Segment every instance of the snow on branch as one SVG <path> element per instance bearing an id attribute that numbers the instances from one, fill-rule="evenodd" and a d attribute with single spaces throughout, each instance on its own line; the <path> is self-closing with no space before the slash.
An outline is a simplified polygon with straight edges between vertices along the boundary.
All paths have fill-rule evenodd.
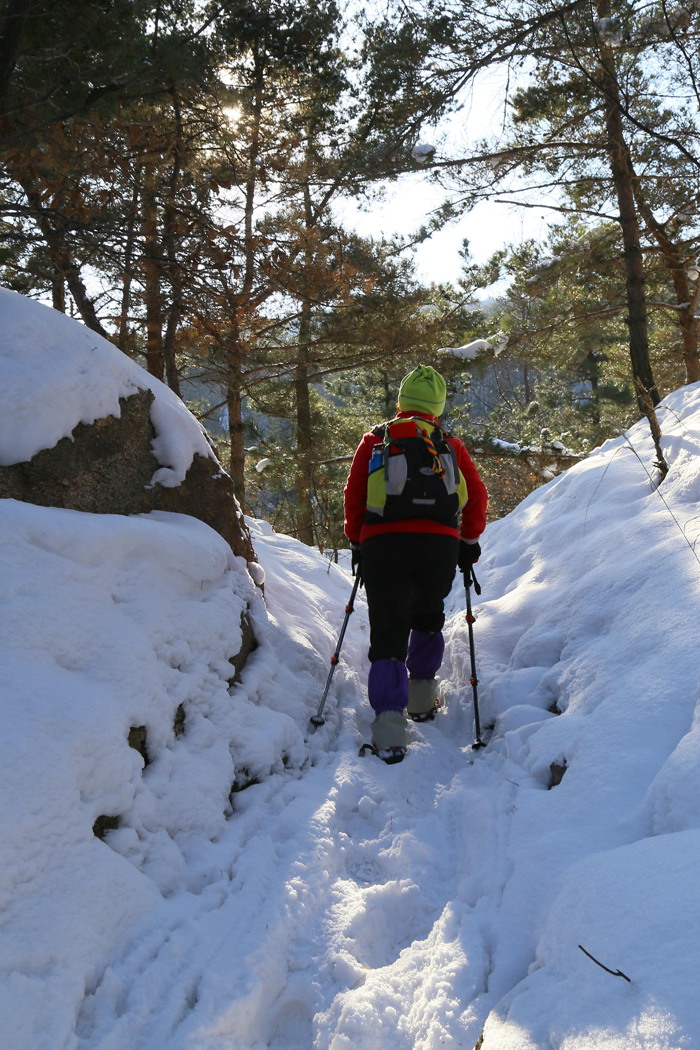
<path id="1" fill-rule="evenodd" d="M 507 343 L 507 336 L 500 332 L 488 339 L 478 339 L 459 347 L 447 347 L 439 349 L 437 353 L 443 356 L 450 355 L 458 359 L 472 361 L 491 352 L 495 358 L 502 352 Z"/>

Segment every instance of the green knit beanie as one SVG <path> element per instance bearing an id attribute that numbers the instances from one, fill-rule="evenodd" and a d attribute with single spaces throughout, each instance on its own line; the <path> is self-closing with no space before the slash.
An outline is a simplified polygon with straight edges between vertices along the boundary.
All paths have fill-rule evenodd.
<path id="1" fill-rule="evenodd" d="M 399 411 L 416 411 L 437 417 L 441 416 L 444 409 L 446 397 L 446 384 L 444 378 L 430 366 L 419 365 L 402 380 L 399 391 L 398 400 Z"/>

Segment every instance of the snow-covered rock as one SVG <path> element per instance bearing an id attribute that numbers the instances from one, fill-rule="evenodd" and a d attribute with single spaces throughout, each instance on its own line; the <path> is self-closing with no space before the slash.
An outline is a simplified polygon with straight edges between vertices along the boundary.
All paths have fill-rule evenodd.
<path id="1" fill-rule="evenodd" d="M 191 514 L 213 526 L 237 552 L 252 562 L 255 557 L 231 481 L 216 458 L 203 428 L 175 394 L 102 337 L 57 311 L 0 287 L 0 385 L 7 408 L 0 414 L 0 498 L 14 498 L 39 504 L 102 513 L 142 513 L 153 509 Z"/>

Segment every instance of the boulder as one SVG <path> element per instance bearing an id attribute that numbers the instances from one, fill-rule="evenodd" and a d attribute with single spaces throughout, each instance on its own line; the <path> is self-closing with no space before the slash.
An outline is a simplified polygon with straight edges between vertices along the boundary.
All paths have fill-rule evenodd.
<path id="1" fill-rule="evenodd" d="M 0 466 L 0 498 L 11 498 L 44 506 L 51 506 L 105 514 L 135 514 L 158 510 L 187 514 L 204 521 L 227 541 L 235 554 L 244 557 L 249 564 L 256 561 L 250 535 L 234 495 L 232 482 L 215 457 L 195 453 L 183 481 L 179 485 L 167 487 L 151 481 L 159 466 L 152 449 L 155 432 L 151 419 L 152 389 L 146 388 L 119 399 L 120 417 L 111 415 L 87 424 L 79 423 L 68 437 L 61 438 L 54 447 L 40 450 L 28 461 Z"/>

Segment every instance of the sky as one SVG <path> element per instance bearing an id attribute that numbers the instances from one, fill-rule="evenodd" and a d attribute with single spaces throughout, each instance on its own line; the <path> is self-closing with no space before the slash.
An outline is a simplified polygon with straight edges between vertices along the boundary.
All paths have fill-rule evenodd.
<path id="1" fill-rule="evenodd" d="M 700 727 L 697 605 L 700 582 L 700 384 L 674 392 L 658 407 L 669 474 L 658 488 L 646 421 L 601 447 L 485 530 L 473 599 L 477 697 L 486 746 L 475 750 L 465 589 L 459 576 L 447 603 L 446 654 L 440 676 L 441 709 L 433 723 L 411 726 L 409 754 L 399 766 L 358 754 L 372 721 L 366 697 L 368 626 L 363 591 L 350 618 L 319 731 L 311 731 L 353 582 L 345 559 L 338 566 L 259 519 L 248 522 L 265 576 L 264 596 L 222 538 L 201 522 L 183 515 L 100 516 L 0 499 L 0 1019 L 5 1047 L 23 1050 L 472 1050 L 481 1036 L 483 1050 L 695 1050 L 700 1044 L 697 974 L 700 966 Z M 17 294 L 0 290 L 0 388 L 3 392 L 2 463 L 19 462 L 107 410 L 135 383 L 154 390 L 155 468 L 171 483 L 199 447 L 201 428 L 163 387 L 81 325 Z M 236 685 L 228 682 L 245 609 L 259 642 Z M 133 727 L 145 727 L 147 762 L 127 741 Z M 115 826 L 98 838 L 92 828 L 106 815 Z"/>
<path id="2" fill-rule="evenodd" d="M 417 277 L 425 283 L 455 282 L 459 279 L 463 264 L 459 254 L 462 249 L 464 240 L 468 240 L 472 261 L 478 264 L 486 263 L 493 253 L 510 244 L 517 245 L 530 237 L 544 239 L 547 232 L 547 216 L 542 211 L 485 201 L 471 211 L 445 227 L 417 248 L 415 256 Z M 388 190 L 386 201 L 372 208 L 371 213 L 353 213 L 353 222 L 359 233 L 375 237 L 380 233 L 389 236 L 396 232 L 408 235 L 429 219 L 431 210 L 439 206 L 444 196 L 424 176 L 416 175 Z"/>
<path id="3" fill-rule="evenodd" d="M 493 253 L 510 244 L 518 244 L 531 237 L 544 241 L 553 213 L 544 209 L 519 207 L 494 201 L 484 201 L 422 244 L 416 251 L 417 276 L 426 283 L 457 282 L 463 265 L 459 255 L 464 240 L 468 239 L 472 260 L 478 264 L 484 264 Z M 472 156 L 479 141 L 488 139 L 496 150 L 503 143 L 504 105 L 507 91 L 514 91 L 512 71 L 493 69 L 481 75 L 465 89 L 461 107 L 434 127 L 426 126 L 421 133 L 419 145 L 434 145 L 436 161 Z M 443 204 L 446 194 L 421 171 L 400 178 L 387 188 L 385 200 L 372 206 L 368 213 L 348 207 L 359 233 L 369 236 L 399 233 L 409 235 L 429 220 L 432 211 Z"/>

